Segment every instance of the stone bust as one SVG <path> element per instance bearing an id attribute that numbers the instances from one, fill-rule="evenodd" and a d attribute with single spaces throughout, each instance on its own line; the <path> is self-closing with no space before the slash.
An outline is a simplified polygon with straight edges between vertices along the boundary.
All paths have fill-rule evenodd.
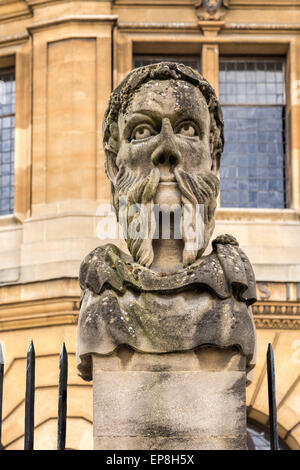
<path id="1" fill-rule="evenodd" d="M 133 224 L 138 229 L 132 237 L 132 231 L 127 231 L 126 238 L 129 254 L 122 252 L 117 246 L 110 244 L 98 247 L 87 256 L 81 265 L 79 279 L 82 293 L 77 342 L 77 363 L 79 374 L 86 380 L 92 379 L 91 354 L 111 354 L 120 344 L 126 344 L 134 350 L 147 353 L 161 353 L 190 350 L 205 345 L 222 348 L 236 347 L 246 358 L 248 372 L 254 366 L 256 341 L 251 305 L 255 300 L 255 281 L 251 264 L 232 235 L 223 235 L 212 241 L 212 253 L 204 255 L 214 229 L 214 216 L 219 188 L 218 172 L 224 143 L 222 111 L 213 89 L 202 76 L 189 67 L 176 63 L 165 62 L 134 69 L 112 93 L 103 123 L 103 139 L 106 158 L 106 173 L 111 182 L 112 202 L 124 230 Z M 159 214 L 171 214 L 169 237 L 162 236 L 161 224 L 162 216 L 153 216 L 153 206 L 160 208 Z M 197 226 L 199 206 L 202 212 L 201 224 Z M 176 220 L 175 211 L 186 206 L 188 211 L 182 210 Z M 130 211 L 132 204 L 144 210 Z"/>

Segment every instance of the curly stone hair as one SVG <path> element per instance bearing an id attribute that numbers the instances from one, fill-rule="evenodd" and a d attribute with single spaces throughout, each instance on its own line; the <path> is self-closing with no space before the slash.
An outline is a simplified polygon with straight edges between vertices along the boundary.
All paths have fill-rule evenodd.
<path id="1" fill-rule="evenodd" d="M 172 62 L 163 62 L 140 67 L 131 71 L 119 85 L 115 88 L 111 94 L 107 110 L 104 117 L 103 128 L 103 142 L 105 150 L 110 150 L 117 154 L 118 150 L 118 139 L 116 132 L 118 118 L 120 111 L 124 114 L 134 94 L 142 85 L 151 80 L 167 80 L 171 79 L 178 80 L 183 80 L 191 84 L 200 89 L 207 103 L 211 119 L 210 134 L 210 140 L 212 151 L 212 158 L 216 163 L 216 167 L 219 168 L 220 160 L 224 145 L 224 125 L 222 113 L 220 105 L 214 90 L 204 77 L 190 67 L 183 64 Z"/>

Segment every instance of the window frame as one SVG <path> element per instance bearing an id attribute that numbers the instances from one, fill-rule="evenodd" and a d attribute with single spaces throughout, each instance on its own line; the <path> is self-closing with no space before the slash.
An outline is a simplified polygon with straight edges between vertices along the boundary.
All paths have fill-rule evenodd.
<path id="1" fill-rule="evenodd" d="M 9 212 L 1 213 L 1 207 L 0 210 L 0 216 L 8 216 L 14 213 L 15 190 L 14 185 L 14 177 L 12 185 L 10 180 L 9 185 L 4 187 L 11 191 L 11 186 L 13 189 L 13 198 L 10 197 L 10 193 L 7 198 L 3 197 L 0 200 L 5 199 L 9 199 L 7 200 L 13 199 L 12 208 L 9 201 Z M 16 82 L 15 77 L 15 65 L 11 65 L 6 67 L 0 67 L 0 72 L 1 76 L 10 75 L 12 81 Z M 0 120 L 8 118 L 14 118 L 15 123 L 16 112 L 15 114 L 15 105 L 13 111 L 9 113 L 0 114 Z M 15 175 L 15 170 L 14 166 L 15 162 L 15 148 L 13 151 L 13 162 L 9 161 L 8 163 L 13 166 L 13 173 L 8 175 L 9 176 Z M 12 132 L 14 145 L 15 145 L 15 124 Z M 14 90 L 14 99 L 16 94 Z M 1 182 L 0 184 L 0 192 L 1 190 Z M 1 128 L 2 131 L 2 125 Z"/>
<path id="2" fill-rule="evenodd" d="M 13 213 L 0 215 L 0 223 L 1 227 L 13 225 L 19 225 L 25 219 L 30 216 L 31 194 L 31 130 L 32 126 L 31 119 L 32 97 L 32 92 L 31 51 L 31 44 L 25 37 L 22 43 L 12 44 L 9 53 L 6 48 L 0 49 L 0 69 L 14 67 L 16 87 L 15 92 L 15 119 L 14 140 L 15 144 L 14 157 L 14 208 Z"/>
<path id="3" fill-rule="evenodd" d="M 253 208 L 245 207 L 222 207 L 219 201 L 220 209 L 223 210 L 272 210 L 277 210 L 284 211 L 290 208 L 290 195 L 289 172 L 289 137 L 287 127 L 287 60 L 286 56 L 281 54 L 265 55 L 243 54 L 245 55 L 223 54 L 219 54 L 219 65 L 223 59 L 224 61 L 227 59 L 237 62 L 251 62 L 256 63 L 260 61 L 264 63 L 270 61 L 278 60 L 282 63 L 283 69 L 283 77 L 284 81 L 283 86 L 283 104 L 279 105 L 275 104 L 256 104 L 252 103 L 234 104 L 221 104 L 221 107 L 252 107 L 273 107 L 282 106 L 284 115 L 282 118 L 283 127 L 282 131 L 283 139 L 283 183 L 284 187 L 283 191 L 284 207 L 272 208 L 267 208 L 257 207 Z M 221 159 L 221 166 L 222 164 L 222 157 Z M 226 134 L 225 139 L 226 141 Z"/>

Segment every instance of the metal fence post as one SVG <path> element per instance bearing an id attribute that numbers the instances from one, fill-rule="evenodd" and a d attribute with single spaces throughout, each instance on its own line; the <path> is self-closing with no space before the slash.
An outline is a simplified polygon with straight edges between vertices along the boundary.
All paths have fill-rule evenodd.
<path id="1" fill-rule="evenodd" d="M 277 423 L 276 393 L 275 386 L 275 375 L 274 358 L 273 349 L 271 343 L 269 343 L 267 353 L 267 365 L 268 387 L 269 411 L 270 434 L 270 438 L 271 450 L 279 450 L 278 432 Z"/>
<path id="2" fill-rule="evenodd" d="M 28 349 L 27 356 L 26 381 L 25 409 L 25 420 L 24 443 L 24 450 L 33 450 L 34 430 L 34 414 L 35 374 L 35 354 L 34 345 L 31 339 L 30 345 Z"/>
<path id="3" fill-rule="evenodd" d="M 60 372 L 59 377 L 59 382 L 58 405 L 58 424 L 57 447 L 58 450 L 65 450 L 66 432 L 66 424 L 67 402 L 67 387 L 68 365 L 68 359 L 67 352 L 65 346 L 63 342 L 60 354 L 59 363 Z"/>

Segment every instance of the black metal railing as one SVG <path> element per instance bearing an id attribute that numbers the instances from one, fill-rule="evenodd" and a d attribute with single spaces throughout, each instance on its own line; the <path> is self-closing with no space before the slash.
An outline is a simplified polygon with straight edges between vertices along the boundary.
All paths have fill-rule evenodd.
<path id="1" fill-rule="evenodd" d="M 24 450 L 33 450 L 34 432 L 34 409 L 35 387 L 35 353 L 34 346 L 32 340 L 31 340 L 29 348 L 27 354 L 26 382 L 25 401 L 25 419 L 24 442 Z"/>
<path id="2" fill-rule="evenodd" d="M 273 349 L 271 343 L 269 343 L 267 353 L 267 366 L 268 388 L 269 414 L 270 441 L 271 450 L 279 450 L 278 430 L 277 419 L 276 395 L 275 384 L 275 370 Z"/>
<path id="3" fill-rule="evenodd" d="M 32 339 L 27 353 L 26 374 L 25 409 L 24 449 L 25 450 L 34 450 L 34 411 L 35 389 L 35 351 Z M 65 450 L 66 436 L 67 398 L 68 359 L 65 343 L 63 342 L 59 358 L 59 374 L 58 397 L 57 450 Z M 275 375 L 274 356 L 272 346 L 269 342 L 267 353 L 267 371 L 268 389 L 269 411 L 270 449 L 271 450 L 279 450 L 276 401 L 275 384 Z M 4 360 L 1 343 L 0 344 L 0 450 L 3 450 L 1 436 L 2 438 L 2 409 L 3 391 L 4 369 Z"/>
<path id="4" fill-rule="evenodd" d="M 34 450 L 34 412 L 35 390 L 35 351 L 32 339 L 27 352 L 26 373 L 25 408 L 24 446 L 24 450 Z M 66 434 L 67 400 L 68 357 L 65 344 L 63 342 L 59 358 L 59 375 L 58 398 L 58 416 L 57 439 L 57 450 L 65 450 Z M 1 343 L 0 344 L 0 443 L 2 442 L 1 438 L 2 432 L 2 404 L 3 390 L 4 368 L 4 361 Z M 3 450 L 2 443 L 0 449 Z"/>

